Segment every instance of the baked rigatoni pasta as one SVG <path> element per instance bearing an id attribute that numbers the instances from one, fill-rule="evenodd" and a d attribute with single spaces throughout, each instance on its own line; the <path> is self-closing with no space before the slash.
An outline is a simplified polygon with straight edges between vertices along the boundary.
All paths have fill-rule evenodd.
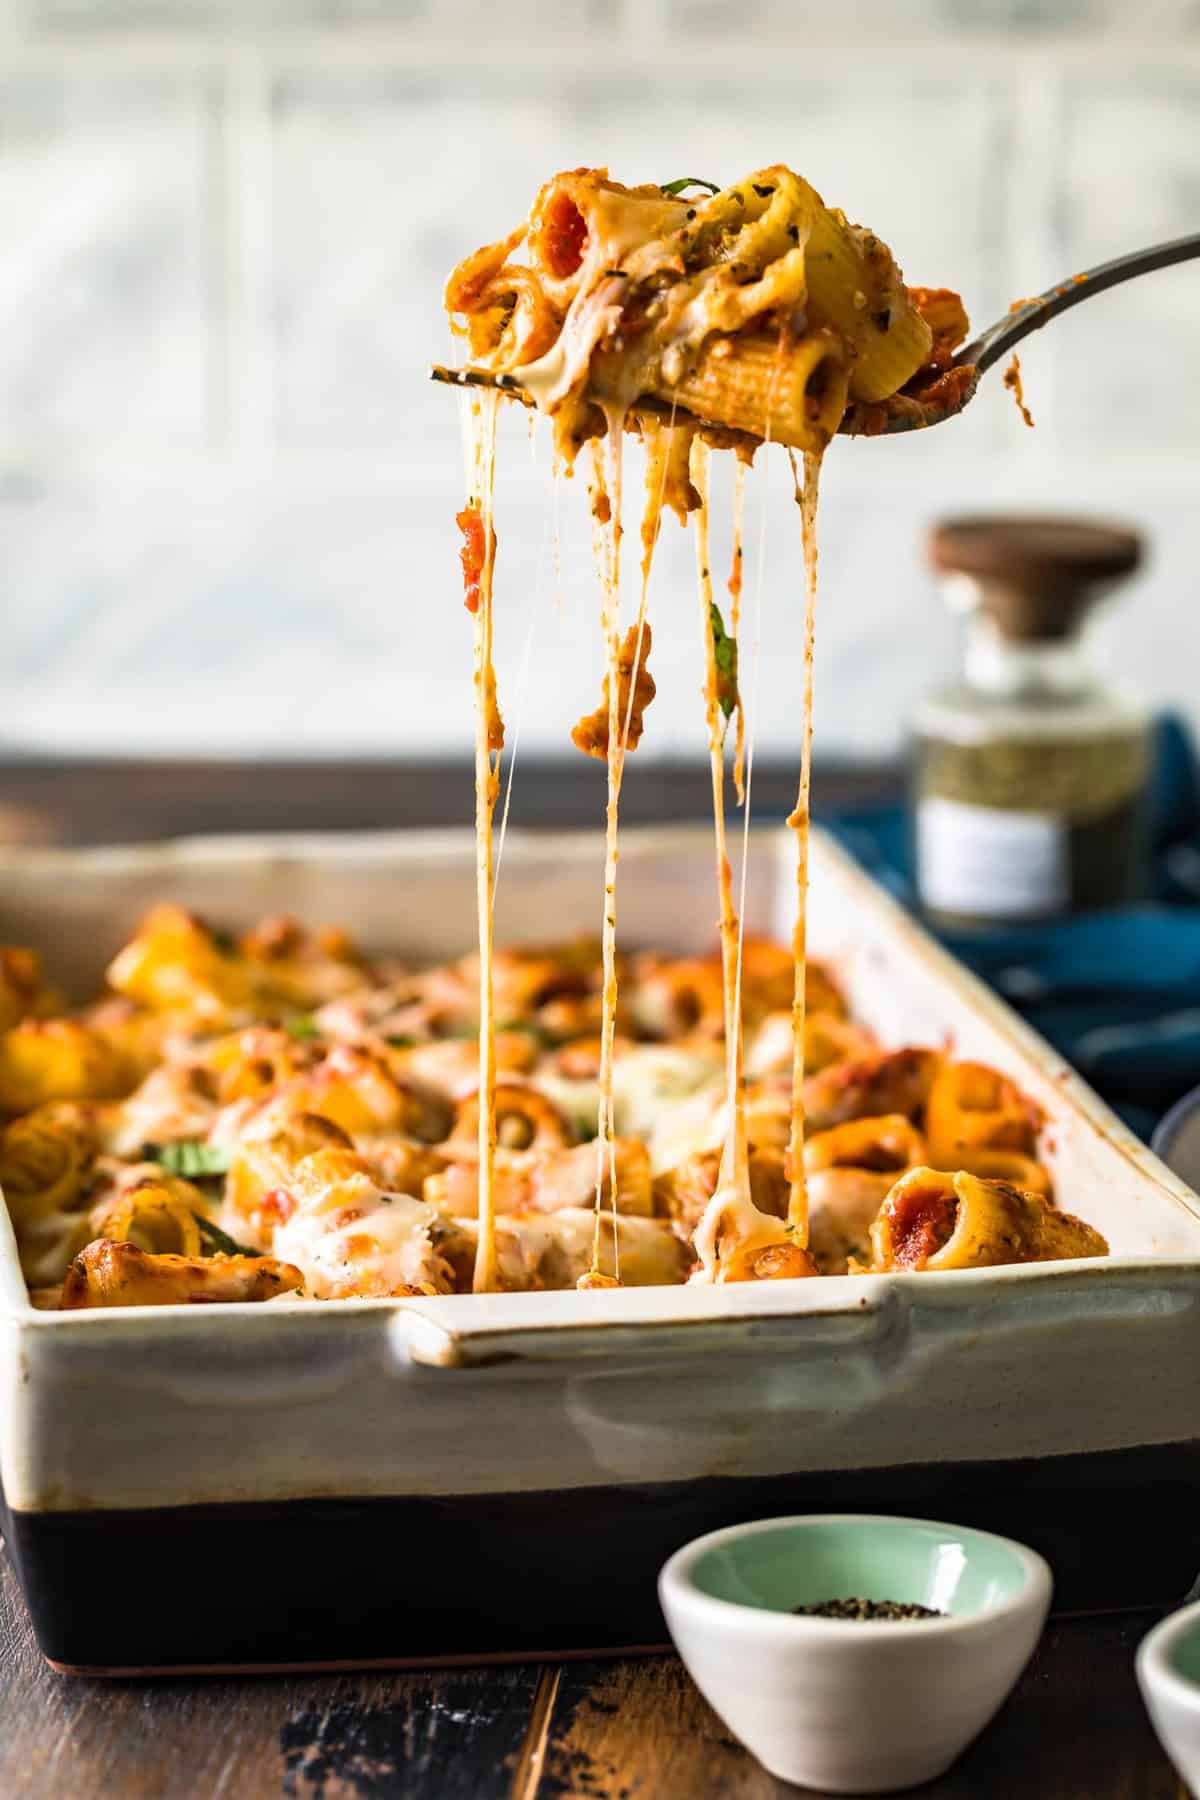
<path id="1" fill-rule="evenodd" d="M 120 1000 L 122 1027 L 141 1052 L 124 1063 L 123 1093 L 58 1100 L 0 1119 L 0 1181 L 32 1294 L 41 1307 L 432 1298 L 472 1288 L 481 1229 L 474 958 L 403 970 L 342 947 L 337 966 L 357 970 L 357 985 L 346 990 L 321 955 L 289 960 L 286 982 L 265 983 L 258 965 L 262 931 L 234 940 L 199 919 L 173 920 L 179 970 L 159 936 L 146 1001 Z M 721 951 L 680 958 L 644 950 L 621 959 L 620 1029 L 613 1043 L 612 1135 L 603 1164 L 599 1231 L 595 1206 L 599 1056 L 596 1026 L 604 959 L 594 941 L 496 949 L 494 975 L 506 1072 L 498 1079 L 493 1178 L 496 1289 L 678 1284 L 703 1274 L 706 1253 L 729 1281 L 838 1275 L 851 1266 L 937 1269 L 1086 1251 L 1101 1240 L 1054 1207 L 1033 1134 L 1026 1150 L 969 1148 L 970 1167 L 993 1167 L 1000 1180 L 926 1169 L 933 1094 L 994 1100 L 1029 1122 L 1036 1114 L 998 1073 L 914 1046 L 886 1052 L 852 1021 L 832 972 L 808 965 L 809 1034 L 832 1060 L 809 1080 L 811 1126 L 803 1147 L 811 1200 L 811 1244 L 801 1247 L 788 1231 L 790 1086 L 773 1049 L 791 965 L 787 949 L 756 937 L 743 944 L 744 1009 L 767 1070 L 747 1083 L 743 1108 L 748 1202 L 723 1185 L 729 1115 Z M 73 1029 L 113 1005 L 108 997 L 57 1022 Z M 133 938 L 139 961 L 165 913 L 159 909 Z M 171 1029 L 155 1038 L 149 1027 L 169 994 Z M 124 982 L 134 957 L 124 950 L 112 970 Z"/>

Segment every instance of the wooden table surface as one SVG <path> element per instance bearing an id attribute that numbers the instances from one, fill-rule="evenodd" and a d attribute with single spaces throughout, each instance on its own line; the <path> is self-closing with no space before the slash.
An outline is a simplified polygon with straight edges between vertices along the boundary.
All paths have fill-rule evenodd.
<path id="1" fill-rule="evenodd" d="M 765 1800 L 799 1792 L 772 1779 L 734 1742 L 671 1657 L 409 1673 L 104 1683 L 55 1675 L 38 1655 L 23 1602 L 7 1563 L 0 1563 L 0 1796 L 23 1800 L 270 1800 L 391 1800 Z M 429 824 L 469 818 L 469 775 L 464 765 L 56 763 L 0 757 L 0 839 L 70 843 L 159 838 L 173 832 Z M 1187 1795 L 1157 1745 L 1137 1695 L 1132 1656 L 1152 1614 L 1052 1621 L 1032 1665 L 993 1725 L 946 1778 L 920 1791 L 931 1800 L 1184 1800 Z M 587 769 L 530 763 L 526 768 L 522 822 L 564 825 L 588 820 L 601 796 Z M 652 765 L 644 781 L 627 783 L 629 819 L 704 817 L 706 772 L 695 766 Z M 875 799 L 895 785 L 894 770 L 818 771 L 816 804 Z M 791 773 L 759 770 L 755 784 L 765 811 L 786 811 Z M 149 1568 L 131 1578 L 159 1579 Z"/>
<path id="2" fill-rule="evenodd" d="M 730 1737 L 671 1656 L 435 1672 L 104 1683 L 55 1674 L 37 1652 L 22 1599 L 7 1564 L 0 1566 L 0 1794 L 11 1800 L 275 1800 L 684 1800 L 779 1800 L 799 1792 L 767 1775 Z M 1157 1745 L 1136 1692 L 1132 1654 L 1152 1615 L 1051 1621 L 1035 1660 L 991 1727 L 947 1776 L 920 1791 L 929 1800 L 1184 1800 L 1187 1795 Z"/>

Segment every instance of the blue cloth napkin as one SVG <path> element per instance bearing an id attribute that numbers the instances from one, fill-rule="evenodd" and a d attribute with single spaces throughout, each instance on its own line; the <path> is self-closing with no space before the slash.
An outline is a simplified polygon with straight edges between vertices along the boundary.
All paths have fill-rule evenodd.
<path id="1" fill-rule="evenodd" d="M 1156 725 L 1150 805 L 1154 868 L 1150 901 L 1056 923 L 1009 926 L 972 931 L 936 932 L 949 949 L 998 991 L 1073 1064 L 1139 1134 L 1148 1138 L 1165 1109 L 1200 1080 L 1200 764 L 1185 725 L 1169 716 Z M 864 866 L 910 908 L 915 908 L 904 806 L 824 814 L 821 821 Z"/>

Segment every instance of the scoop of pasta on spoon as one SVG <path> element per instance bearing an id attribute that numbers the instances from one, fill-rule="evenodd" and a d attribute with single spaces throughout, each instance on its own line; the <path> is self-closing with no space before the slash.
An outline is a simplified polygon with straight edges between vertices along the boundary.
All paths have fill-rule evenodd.
<path id="1" fill-rule="evenodd" d="M 626 187 L 602 169 L 570 169 L 543 183 L 524 222 L 459 263 L 444 292 L 451 328 L 468 345 L 469 367 L 432 373 L 463 390 L 469 502 L 460 515 L 465 604 L 474 621 L 477 867 L 479 929 L 478 1242 L 472 1285 L 483 1292 L 498 1282 L 492 823 L 504 737 L 492 659 L 496 413 L 503 395 L 537 408 L 550 422 L 556 467 L 569 473 L 584 449 L 605 665 L 601 706 L 572 733 L 576 746 L 606 763 L 593 1247 L 583 1288 L 622 1282 L 615 1235 L 611 1272 L 602 1266 L 605 1203 L 617 1214 L 618 816 L 624 761 L 641 736 L 641 710 L 653 695 L 647 591 L 663 511 L 694 524 L 720 937 L 720 991 L 709 1021 L 724 1041 L 723 1123 L 714 1186 L 691 1236 L 701 1279 L 717 1283 L 813 1276 L 804 1139 L 809 1118 L 807 900 L 819 474 L 833 436 L 883 434 L 939 424 L 969 403 L 981 374 L 1029 331 L 1106 286 L 1200 252 L 1200 237 L 1108 265 L 1025 303 L 973 343 L 960 297 L 944 287 L 908 287 L 886 243 L 833 208 L 793 170 L 778 162 L 725 189 L 694 180 Z M 770 442 L 788 449 L 804 560 L 798 799 L 786 822 L 795 835 L 795 910 L 791 946 L 771 1005 L 786 1012 L 792 1052 L 779 1126 L 786 1132 L 786 1215 L 763 1210 L 754 1196 L 742 1032 L 753 727 L 742 707 L 737 671 L 744 468 Z M 645 448 L 641 578 L 636 622 L 621 631 L 622 443 L 630 431 Z M 710 449 L 734 451 L 729 629 L 714 594 L 709 532 Z M 725 822 L 725 758 L 733 715 L 734 786 L 744 802 L 740 894 L 735 898 Z"/>
<path id="2" fill-rule="evenodd" d="M 741 331 L 735 352 L 732 337 L 718 328 L 700 361 L 669 388 L 662 384 L 634 396 L 638 412 L 688 417 L 706 427 L 736 432 L 747 430 L 746 406 L 758 406 L 752 418 L 766 422 L 771 440 L 799 449 L 813 449 L 813 435 L 887 435 L 934 426 L 958 415 L 974 397 L 981 377 L 1032 333 L 1084 301 L 1142 275 L 1200 257 L 1199 232 L 1133 252 L 1068 277 L 1034 297 L 1016 302 L 1003 317 L 965 343 L 969 324 L 958 296 L 946 288 L 903 288 L 907 306 L 898 314 L 894 287 L 887 306 L 875 306 L 867 288 L 851 286 L 849 303 L 865 316 L 857 338 L 843 338 L 853 373 L 843 383 L 836 349 L 811 336 L 805 367 L 796 366 L 794 340 L 789 356 L 778 350 L 779 337 L 790 329 L 785 316 L 765 309 L 756 319 L 757 339 Z M 890 336 L 900 321 L 902 333 L 913 335 L 913 316 L 929 328 L 929 350 L 889 392 L 869 391 L 860 364 L 863 335 Z M 450 385 L 492 387 L 527 405 L 540 404 L 536 382 L 526 383 L 524 368 L 496 368 L 485 362 L 458 369 L 433 364 L 430 378 Z M 847 224 L 842 214 L 821 208 L 834 227 L 866 246 L 864 267 L 878 269 L 882 256 L 898 278 L 885 247 L 869 233 Z M 806 324 L 822 316 L 818 286 L 810 276 Z M 745 374 L 757 360 L 774 374 L 756 382 Z M 901 355 L 883 366 L 897 373 L 904 367 Z M 806 249 L 808 270 L 816 266 L 811 238 Z M 761 394 L 776 388 L 764 413 Z M 623 317 L 628 300 L 614 295 Z M 747 435 L 763 437 L 762 423 Z M 838 335 L 835 321 L 824 327 Z"/>

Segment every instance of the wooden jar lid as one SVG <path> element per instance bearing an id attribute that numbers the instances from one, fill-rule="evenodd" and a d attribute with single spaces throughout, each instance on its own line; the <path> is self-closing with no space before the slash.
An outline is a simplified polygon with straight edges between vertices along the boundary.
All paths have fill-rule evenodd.
<path id="1" fill-rule="evenodd" d="M 1006 637 L 1026 641 L 1063 637 L 1073 629 L 1079 616 L 1095 596 L 1091 590 L 1131 573 L 1141 562 L 1143 546 L 1139 533 L 1123 525 L 1035 515 L 987 515 L 950 518 L 932 526 L 929 543 L 930 561 L 939 573 L 967 575 L 980 583 L 980 605 Z"/>

